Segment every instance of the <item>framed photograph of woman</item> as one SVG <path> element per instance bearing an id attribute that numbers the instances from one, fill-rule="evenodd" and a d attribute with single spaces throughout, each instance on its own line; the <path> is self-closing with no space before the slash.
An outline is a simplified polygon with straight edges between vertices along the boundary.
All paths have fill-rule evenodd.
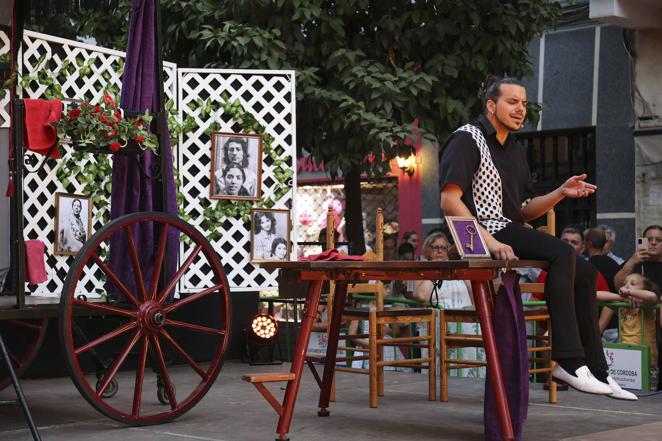
<path id="1" fill-rule="evenodd" d="M 259 200 L 261 195 L 262 135 L 252 134 L 212 132 L 211 137 L 212 145 L 211 178 L 210 199 L 218 199 Z"/>
<path id="2" fill-rule="evenodd" d="M 91 235 L 92 221 L 92 205 L 91 198 L 82 195 L 61 193 L 56 193 L 55 206 L 55 230 L 54 255 L 76 255 Z"/>
<path id="3" fill-rule="evenodd" d="M 289 210 L 277 209 L 253 209 L 251 215 L 251 261 L 260 261 L 289 260 L 290 254 L 290 214 Z"/>

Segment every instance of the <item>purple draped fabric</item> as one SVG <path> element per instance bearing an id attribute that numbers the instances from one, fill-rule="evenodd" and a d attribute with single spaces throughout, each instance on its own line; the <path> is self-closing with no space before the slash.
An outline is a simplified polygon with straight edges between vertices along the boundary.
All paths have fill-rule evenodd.
<path id="1" fill-rule="evenodd" d="M 514 433 L 516 440 L 521 440 L 523 422 L 527 418 L 529 391 L 528 358 L 526 339 L 526 331 L 523 314 L 523 308 L 521 296 L 519 289 L 519 274 L 513 271 L 508 271 L 502 278 L 502 285 L 494 300 L 493 311 L 493 321 L 498 330 L 495 334 L 496 343 L 499 350 L 499 355 Z M 485 385 L 484 413 L 485 441 L 501 441 L 495 397 L 487 374 Z"/>
<path id="2" fill-rule="evenodd" d="M 157 85 L 157 55 L 156 38 L 158 30 L 156 20 L 156 0 L 132 0 L 132 9 L 126 56 L 125 70 L 122 79 L 122 86 L 120 106 L 126 111 L 143 112 L 148 109 L 152 112 L 158 112 L 162 106 Z M 126 156 L 114 155 L 113 160 L 112 193 L 111 198 L 111 220 L 130 213 L 156 210 L 154 197 L 158 195 L 158 186 L 162 185 L 157 178 L 152 178 L 152 164 L 161 159 L 150 151 L 146 151 L 139 162 L 135 156 Z M 110 267 L 137 297 L 135 280 L 126 239 L 123 234 L 115 234 L 110 241 Z M 152 226 L 145 223 L 141 229 L 133 230 L 146 286 L 149 286 L 154 265 L 153 260 L 158 240 L 154 233 Z M 162 211 L 176 215 L 178 211 L 172 163 L 172 155 L 167 124 L 167 117 L 164 111 L 160 116 L 163 122 L 164 132 L 160 138 L 161 146 L 160 152 L 164 152 L 167 166 L 161 173 L 166 184 L 167 205 Z M 178 232 L 170 231 L 167 247 L 167 261 L 166 276 L 175 272 L 178 250 Z M 123 297 L 112 283 L 107 283 L 107 289 L 111 299 L 120 301 Z"/>

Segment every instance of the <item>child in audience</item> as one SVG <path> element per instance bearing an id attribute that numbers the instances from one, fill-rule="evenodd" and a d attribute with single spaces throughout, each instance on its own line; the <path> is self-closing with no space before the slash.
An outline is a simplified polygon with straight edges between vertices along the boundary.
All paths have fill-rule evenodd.
<path id="1" fill-rule="evenodd" d="M 657 350 L 656 321 L 655 317 L 656 309 L 652 308 L 639 308 L 643 304 L 655 304 L 660 302 L 660 291 L 656 284 L 649 279 L 637 273 L 632 273 L 626 277 L 618 293 L 598 292 L 598 301 L 627 301 L 631 307 L 619 307 L 619 334 L 621 343 L 637 345 L 645 345 L 649 347 L 649 355 L 651 375 L 651 385 L 654 389 L 657 377 L 657 363 L 658 359 Z"/>

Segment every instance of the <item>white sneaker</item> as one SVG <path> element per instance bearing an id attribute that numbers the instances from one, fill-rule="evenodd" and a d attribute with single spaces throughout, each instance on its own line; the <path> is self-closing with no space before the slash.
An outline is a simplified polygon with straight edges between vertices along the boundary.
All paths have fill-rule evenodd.
<path id="1" fill-rule="evenodd" d="M 633 401 L 637 401 L 638 397 L 633 393 L 622 389 L 620 385 L 609 375 L 607 378 L 608 385 L 612 388 L 612 392 L 609 396 L 616 399 Z"/>
<path id="2" fill-rule="evenodd" d="M 579 391 L 588 393 L 604 395 L 610 395 L 614 393 L 614 391 L 610 385 L 601 382 L 594 377 L 587 366 L 582 366 L 575 371 L 575 376 L 570 374 L 557 363 L 556 364 L 552 372 L 552 376 L 567 383 L 570 386 Z"/>

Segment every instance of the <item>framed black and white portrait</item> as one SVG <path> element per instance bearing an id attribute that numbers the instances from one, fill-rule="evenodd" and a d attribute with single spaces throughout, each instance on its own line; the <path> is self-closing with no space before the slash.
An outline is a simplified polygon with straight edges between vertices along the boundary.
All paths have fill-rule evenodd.
<path id="1" fill-rule="evenodd" d="M 91 235 L 92 221 L 92 207 L 91 198 L 82 195 L 61 193 L 56 193 L 55 206 L 55 231 L 54 254 L 59 255 L 76 255 L 80 250 Z"/>
<path id="2" fill-rule="evenodd" d="M 253 209 L 251 215 L 251 261 L 278 261 L 289 260 L 290 254 L 290 214 L 289 210 L 275 209 Z"/>
<path id="3" fill-rule="evenodd" d="M 211 135 L 212 145 L 211 178 L 210 199 L 218 199 L 259 200 L 261 193 L 262 135 L 214 132 Z"/>

